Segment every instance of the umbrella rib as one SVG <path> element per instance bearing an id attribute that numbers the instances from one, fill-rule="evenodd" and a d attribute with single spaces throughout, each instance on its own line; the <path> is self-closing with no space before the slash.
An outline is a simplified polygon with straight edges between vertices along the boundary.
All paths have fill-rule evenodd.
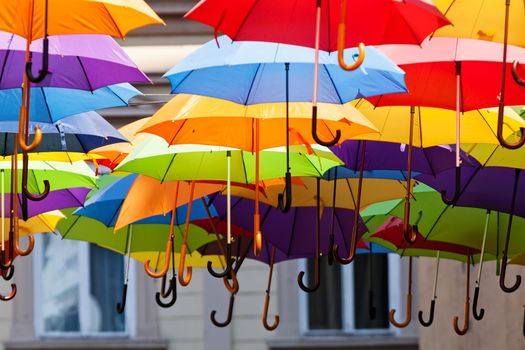
<path id="1" fill-rule="evenodd" d="M 417 107 L 418 111 L 418 117 L 419 125 L 420 143 L 420 147 L 423 148 L 423 131 L 422 122 L 421 111 L 421 107 L 419 106 Z"/>
<path id="2" fill-rule="evenodd" d="M 182 124 L 177 132 L 173 133 L 173 135 L 170 140 L 170 145 L 174 144 L 174 141 L 180 131 L 185 125 L 188 120 L 188 118 L 184 118 L 186 119 L 183 119 Z"/>
<path id="3" fill-rule="evenodd" d="M 432 232 L 436 226 L 438 222 L 444 214 L 451 206 L 452 205 L 447 205 L 441 212 L 438 217 L 434 222 L 432 226 L 429 230 L 425 237 L 425 240 L 427 240 Z"/>
<path id="4" fill-rule="evenodd" d="M 92 86 L 89 78 L 86 71 L 84 66 L 83 64 L 80 56 L 76 56 L 79 63 L 82 71 L 85 77 L 87 83 L 91 92 L 93 93 L 94 90 Z"/>
<path id="5" fill-rule="evenodd" d="M 252 7 L 249 10 L 244 17 L 242 21 L 238 27 L 237 31 L 233 37 L 232 38 L 233 41 L 236 41 L 237 36 L 238 36 L 241 29 L 243 27 L 251 13 L 253 12 L 253 10 L 258 2 L 258 0 L 255 0 L 253 3 Z M 222 19 L 221 20 L 222 22 Z"/>
<path id="6" fill-rule="evenodd" d="M 0 74 L 0 82 L 4 81 L 3 80 L 5 69 L 5 68 L 7 64 L 8 59 L 11 52 L 11 51 L 8 46 L 7 54 L 6 52 L 4 63 L 3 61 L 2 68 Z M 9 47 L 11 44 L 10 42 Z"/>
<path id="7" fill-rule="evenodd" d="M 256 71 L 254 75 L 247 94 L 245 100 L 243 104 L 246 106 L 250 97 L 252 90 L 254 84 L 258 74 L 261 66 L 263 64 L 259 63 L 258 62 Z"/>
<path id="8" fill-rule="evenodd" d="M 436 173 L 429 158 L 428 159 L 428 154 L 426 152 L 425 148 L 422 148 L 421 150 L 427 163 L 428 163 L 429 168 L 431 171 L 432 176 L 435 177 L 436 175 Z"/>
<path id="9" fill-rule="evenodd" d="M 165 183 L 164 182 L 167 176 L 169 170 L 177 154 L 175 153 L 174 153 L 165 171 L 163 176 L 162 177 L 160 181 L 161 183 Z"/>
<path id="10" fill-rule="evenodd" d="M 326 72 L 332 84 L 339 100 L 340 104 L 344 104 L 344 103 L 335 84 L 333 79 L 326 65 L 327 64 L 322 64 L 322 66 Z"/>
<path id="11" fill-rule="evenodd" d="M 81 217 L 82 216 L 75 215 L 75 219 L 73 223 L 72 223 L 64 234 L 61 233 L 62 239 L 65 239 L 68 234 L 70 233 L 72 228 Z"/>
<path id="12" fill-rule="evenodd" d="M 43 87 L 39 88 L 42 94 L 44 101 L 45 107 L 46 105 L 46 110 L 47 110 L 49 115 L 49 119 L 53 122 L 54 122 L 52 114 L 50 108 L 48 104 L 46 95 L 45 91 Z"/>
<path id="13" fill-rule="evenodd" d="M 106 6 L 106 4 L 103 4 L 103 6 L 106 12 L 110 18 L 114 26 L 117 30 L 119 34 L 120 38 L 124 39 L 124 36 L 119 27 L 115 21 L 115 20 L 109 10 Z"/>

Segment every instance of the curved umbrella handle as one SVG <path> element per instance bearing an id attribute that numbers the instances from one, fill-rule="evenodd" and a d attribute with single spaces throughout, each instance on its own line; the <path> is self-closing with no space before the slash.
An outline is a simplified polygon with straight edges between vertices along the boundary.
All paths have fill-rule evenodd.
<path id="1" fill-rule="evenodd" d="M 28 245 L 26 249 L 25 250 L 20 247 L 19 243 L 18 238 L 15 239 L 13 243 L 14 243 L 13 247 L 15 252 L 20 256 L 25 256 L 29 255 L 32 251 L 34 247 L 35 241 L 34 242 L 34 237 L 30 235 L 31 236 L 27 236 L 28 240 Z"/>
<path id="2" fill-rule="evenodd" d="M 161 283 L 160 296 L 162 296 L 162 298 L 167 298 L 171 293 L 171 292 L 174 287 L 174 281 L 175 283 L 174 274 L 172 277 L 169 281 L 167 289 L 166 288 L 167 274 L 162 277 Z"/>
<path id="3" fill-rule="evenodd" d="M 169 308 L 173 306 L 175 303 L 177 299 L 176 277 L 174 274 L 170 280 L 168 290 L 164 290 L 164 287 L 161 288 L 161 291 L 157 292 L 155 296 L 156 303 L 161 307 L 165 308 Z M 171 294 L 171 300 L 166 303 L 163 302 L 161 298 L 168 298 Z M 163 277 L 163 281 L 162 285 L 165 286 L 166 275 L 164 276 Z"/>
<path id="4" fill-rule="evenodd" d="M 3 301 L 7 301 L 12 300 L 15 296 L 17 292 L 17 288 L 16 284 L 11 283 L 11 290 L 10 294 L 6 296 L 2 295 L 0 295 L 0 300 Z"/>
<path id="5" fill-rule="evenodd" d="M 525 87 L 525 80 L 522 79 L 519 74 L 518 69 L 517 71 L 519 62 L 516 60 L 514 60 L 512 66 L 512 74 L 513 78 L 518 85 Z"/>
<path id="6" fill-rule="evenodd" d="M 228 276 L 223 277 L 223 283 L 225 287 L 230 293 L 231 294 L 235 294 L 237 293 L 239 289 L 239 285 L 238 280 L 234 271 L 232 271 L 231 274 L 232 283 L 230 286 L 230 282 L 227 280 L 229 279 Z"/>
<path id="7" fill-rule="evenodd" d="M 7 281 L 11 280 L 14 275 L 14 265 L 11 264 L 9 267 L 3 268 L 2 267 L 1 277 L 6 281 Z"/>
<path id="8" fill-rule="evenodd" d="M 278 206 L 280 210 L 284 213 L 288 212 L 290 210 L 292 201 L 292 193 L 291 178 L 291 174 L 288 170 L 285 175 L 285 188 L 286 200 L 284 200 L 284 195 L 283 193 L 279 193 L 278 198 Z"/>
<path id="9" fill-rule="evenodd" d="M 504 113 L 504 105 L 500 99 L 498 111 L 497 137 L 500 145 L 508 149 L 517 149 L 521 147 L 525 144 L 525 127 L 520 127 L 520 133 L 521 135 L 519 140 L 517 143 L 513 144 L 508 143 L 503 136 Z"/>
<path id="10" fill-rule="evenodd" d="M 185 278 L 184 275 L 185 262 L 187 246 L 184 242 L 181 247 L 180 259 L 178 269 L 178 279 L 181 286 L 186 286 L 190 283 L 192 276 L 192 267 L 188 265 L 186 268 L 186 272 L 187 274 Z"/>
<path id="11" fill-rule="evenodd" d="M 40 144 L 42 140 L 42 133 L 41 128 L 37 126 L 34 131 L 34 135 L 35 135 L 33 140 L 31 144 L 27 144 L 25 138 L 25 133 L 19 133 L 18 139 L 20 148 L 25 152 L 30 152 L 36 149 Z M 22 123 L 22 121 L 19 122 Z"/>
<path id="12" fill-rule="evenodd" d="M 410 323 L 411 322 L 412 300 L 412 294 L 408 292 L 406 299 L 406 317 L 404 321 L 402 322 L 396 322 L 395 317 L 396 309 L 394 309 L 390 310 L 389 315 L 389 320 L 391 324 L 398 328 L 403 328 L 407 327 Z"/>
<path id="13" fill-rule="evenodd" d="M 369 289 L 369 296 L 368 309 L 369 317 L 371 320 L 375 320 L 377 312 L 376 311 L 376 307 L 375 307 L 373 302 L 374 294 L 372 289 Z"/>
<path id="14" fill-rule="evenodd" d="M 304 284 L 303 281 L 305 275 L 305 271 L 300 271 L 300 272 L 297 279 L 298 284 L 301 289 L 302 290 L 307 293 L 312 293 L 316 291 L 319 287 L 320 285 L 320 268 L 319 268 L 321 256 L 318 256 L 315 261 L 314 274 L 314 282 L 313 286 L 309 287 Z"/>
<path id="15" fill-rule="evenodd" d="M 215 272 L 213 269 L 212 262 L 208 260 L 207 267 L 209 274 L 216 278 L 222 278 L 227 276 L 231 274 L 233 263 L 235 259 L 233 257 L 232 259 L 231 248 L 231 243 L 227 243 L 226 248 L 226 258 L 225 256 L 226 263 L 226 267 L 224 271 L 220 272 Z"/>
<path id="16" fill-rule="evenodd" d="M 317 106 L 313 106 L 312 109 L 312 136 L 316 143 L 328 147 L 333 146 L 338 143 L 341 137 L 341 131 L 338 129 L 334 138 L 330 141 L 325 141 L 321 140 L 317 134 Z"/>
<path id="17" fill-rule="evenodd" d="M 360 67 L 363 62 L 365 58 L 365 47 L 363 43 L 358 44 L 359 54 L 357 59 L 352 65 L 347 65 L 344 59 L 345 42 L 346 32 L 346 25 L 345 21 L 346 17 L 346 0 L 342 0 L 341 3 L 340 19 L 338 29 L 338 40 L 337 44 L 338 52 L 338 60 L 339 66 L 343 69 L 347 71 L 352 71 Z"/>
<path id="18" fill-rule="evenodd" d="M 519 287 L 521 283 L 521 277 L 520 275 L 516 275 L 515 283 L 511 287 L 507 287 L 505 283 L 506 272 L 507 264 L 507 254 L 505 250 L 502 260 L 500 276 L 499 279 L 500 288 L 505 292 L 507 293 L 511 293 L 517 290 Z"/>
<path id="19" fill-rule="evenodd" d="M 484 316 L 484 311 L 486 311 L 482 308 L 479 309 L 479 313 L 478 310 L 478 306 L 479 290 L 479 285 L 476 285 L 474 293 L 474 296 L 472 310 L 474 319 L 475 319 L 478 321 L 482 320 Z"/>
<path id="20" fill-rule="evenodd" d="M 469 318 L 470 302 L 467 300 L 464 305 L 464 320 L 463 327 L 461 330 L 458 325 L 459 320 L 459 316 L 455 316 L 453 320 L 453 326 L 456 333 L 461 336 L 465 335 L 468 331 L 469 327 Z"/>
<path id="21" fill-rule="evenodd" d="M 127 291 L 128 285 L 126 282 L 123 286 L 122 302 L 117 303 L 116 308 L 117 312 L 120 314 L 122 314 L 124 312 L 126 303 Z"/>
<path id="22" fill-rule="evenodd" d="M 218 322 L 215 318 L 216 314 L 216 310 L 212 310 L 210 317 L 211 322 L 217 327 L 221 327 L 222 328 L 228 326 L 231 322 L 233 313 L 233 309 L 235 297 L 235 294 L 231 294 L 229 303 L 227 319 L 223 322 Z"/>
<path id="23" fill-rule="evenodd" d="M 274 331 L 278 326 L 280 322 L 280 316 L 275 314 L 273 323 L 270 325 L 268 322 L 268 311 L 269 307 L 270 297 L 269 291 L 266 291 L 265 301 L 264 304 L 262 318 L 262 322 L 265 329 L 269 331 Z"/>
<path id="24" fill-rule="evenodd" d="M 29 157 L 26 152 L 23 155 L 23 161 L 22 184 L 22 190 L 24 197 L 32 201 L 41 201 L 45 199 L 48 195 L 50 191 L 50 184 L 48 180 L 44 180 L 44 189 L 43 193 L 36 195 L 31 193 L 28 189 L 28 169 Z M 22 209 L 27 215 L 27 201 L 23 201 Z"/>
<path id="25" fill-rule="evenodd" d="M 49 73 L 49 43 L 47 35 L 46 35 L 43 40 L 42 64 L 42 66 L 37 76 L 32 75 L 32 65 L 31 56 L 25 67 L 25 72 L 29 80 L 34 83 L 39 83 L 43 81 Z"/>
<path id="26" fill-rule="evenodd" d="M 171 235 L 170 236 L 167 243 L 166 248 L 163 269 L 158 272 L 156 272 L 150 268 L 151 260 L 147 259 L 144 264 L 144 268 L 147 275 L 153 278 L 160 278 L 164 276 L 165 276 L 169 269 L 170 260 L 170 256 L 172 249 L 173 243 L 173 239 Z"/>
<path id="27" fill-rule="evenodd" d="M 461 167 L 456 167 L 455 170 L 455 190 L 454 195 L 451 199 L 447 198 L 446 191 L 444 190 L 441 191 L 441 197 L 443 202 L 448 205 L 455 205 L 457 201 L 459 198 L 461 191 L 461 181 L 460 183 L 461 175 Z"/>
<path id="28" fill-rule="evenodd" d="M 425 321 L 423 317 L 423 311 L 420 310 L 418 314 L 418 319 L 421 325 L 425 327 L 428 327 L 432 325 L 434 319 L 435 307 L 435 299 L 432 299 L 431 301 L 429 318 L 428 321 Z"/>
<path id="29" fill-rule="evenodd" d="M 5 251 L 0 251 L 0 269 L 2 270 L 6 270 L 11 267 L 13 263 L 13 259 L 8 258 L 6 263 L 6 255 Z"/>

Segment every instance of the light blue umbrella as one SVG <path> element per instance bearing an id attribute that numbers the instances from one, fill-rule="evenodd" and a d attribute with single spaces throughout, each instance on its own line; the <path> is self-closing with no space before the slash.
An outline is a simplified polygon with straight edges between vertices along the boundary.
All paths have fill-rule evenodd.
<path id="1" fill-rule="evenodd" d="M 289 63 L 289 102 L 308 102 L 313 100 L 312 84 L 313 84 L 314 49 L 298 46 L 261 42 L 233 42 L 225 36 L 220 36 L 217 41 L 213 40 L 205 44 L 172 68 L 163 76 L 170 80 L 173 93 L 184 93 L 202 95 L 224 99 L 243 104 L 252 104 L 272 102 L 284 102 L 286 98 L 285 63 Z M 367 47 L 366 57 L 361 67 L 354 71 L 346 71 L 339 67 L 336 54 L 320 51 L 320 58 L 318 102 L 343 103 L 359 98 L 383 94 L 407 92 L 404 80 L 404 72 L 383 54 L 373 47 Z M 351 61 L 358 50 L 353 48 L 345 50 L 346 61 Z"/>
<path id="2" fill-rule="evenodd" d="M 44 88 L 31 88 L 30 115 L 30 121 L 44 123 L 53 123 L 65 117 L 85 112 L 112 107 L 127 106 L 129 100 L 133 97 L 142 93 L 127 83 L 106 86 L 93 91 L 88 91 L 73 89 L 42 87 Z M 14 89 L 0 90 L 0 104 L 2 108 L 0 112 L 0 121 L 18 121 L 22 99 L 22 88 Z"/>

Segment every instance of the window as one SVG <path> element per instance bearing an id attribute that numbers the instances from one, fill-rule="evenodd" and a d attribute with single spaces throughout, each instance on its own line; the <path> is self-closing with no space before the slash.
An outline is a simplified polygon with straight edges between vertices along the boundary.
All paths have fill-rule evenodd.
<path id="1" fill-rule="evenodd" d="M 308 335 L 319 335 L 323 334 L 332 335 L 382 333 L 389 333 L 397 331 L 390 326 L 388 319 L 388 313 L 391 308 L 397 308 L 400 303 L 399 258 L 396 254 L 358 254 L 353 263 L 345 266 L 336 263 L 332 266 L 328 266 L 326 257 L 321 258 L 321 285 L 316 292 L 309 294 L 300 291 L 301 315 L 300 319 L 302 333 Z M 370 281 L 372 281 L 373 299 L 376 312 L 374 320 L 369 315 L 369 299 Z M 303 266 L 307 271 L 309 278 L 309 283 L 314 283 L 310 279 L 314 272 L 314 259 L 304 260 Z"/>
<path id="2" fill-rule="evenodd" d="M 133 288 L 128 288 L 126 311 L 122 314 L 116 313 L 116 304 L 121 300 L 124 270 L 124 257 L 119 254 L 89 243 L 70 240 L 62 240 L 53 234 L 44 234 L 38 236 L 35 248 L 34 266 L 35 290 L 34 296 L 35 302 L 35 328 L 38 336 L 48 337 L 129 336 L 131 328 L 130 324 L 131 318 L 129 314 L 134 312 L 133 308 L 134 302 Z M 130 274 L 134 269 L 130 268 Z M 130 282 L 134 279 L 130 276 Z"/>

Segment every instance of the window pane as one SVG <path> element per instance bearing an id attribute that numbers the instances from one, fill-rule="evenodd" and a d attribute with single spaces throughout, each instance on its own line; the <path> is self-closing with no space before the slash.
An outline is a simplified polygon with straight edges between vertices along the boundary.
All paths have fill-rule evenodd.
<path id="1" fill-rule="evenodd" d="M 387 254 L 358 254 L 353 262 L 354 266 L 354 305 L 355 329 L 382 329 L 389 327 L 388 316 L 389 301 L 388 298 L 389 293 L 388 286 L 388 258 Z M 373 305 L 376 309 L 375 319 L 371 319 L 369 313 L 369 291 L 373 290 Z"/>
<path id="2" fill-rule="evenodd" d="M 79 264 L 78 243 L 73 241 L 65 240 L 61 240 L 50 234 L 46 234 L 41 236 L 43 247 L 41 278 L 42 284 L 40 288 L 36 287 L 36 293 L 41 293 L 43 302 L 41 306 L 41 310 L 43 319 L 43 327 L 46 332 L 80 332 L 79 304 L 79 287 L 80 283 Z"/>
<path id="3" fill-rule="evenodd" d="M 308 301 L 309 329 L 313 330 L 322 329 L 329 329 L 342 330 L 342 311 L 341 288 L 341 273 L 340 266 L 336 264 L 329 266 L 325 257 L 323 257 L 320 264 L 321 278 L 321 283 L 319 289 L 314 293 L 308 294 Z M 307 264 L 308 268 L 308 286 L 313 285 L 314 275 L 314 259 L 309 259 Z"/>
<path id="4" fill-rule="evenodd" d="M 120 314 L 116 312 L 116 305 L 119 301 L 122 294 L 124 270 L 123 257 L 119 254 L 100 247 L 95 245 L 90 245 L 89 255 L 90 257 L 90 294 L 89 307 L 91 314 L 91 320 L 88 331 L 92 333 L 97 332 L 125 332 L 125 313 Z"/>

